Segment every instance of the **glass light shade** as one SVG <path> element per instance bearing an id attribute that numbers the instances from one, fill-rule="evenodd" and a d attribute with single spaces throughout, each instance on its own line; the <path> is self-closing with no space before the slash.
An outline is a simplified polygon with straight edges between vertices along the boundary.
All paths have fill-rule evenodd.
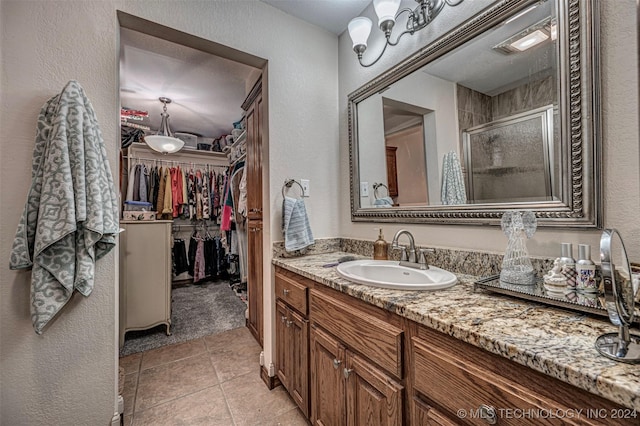
<path id="1" fill-rule="evenodd" d="M 371 31 L 372 26 L 372 22 L 369 18 L 363 17 L 358 17 L 353 19 L 349 22 L 348 27 L 349 34 L 352 40 L 354 48 L 359 45 L 367 46 L 367 41 Z"/>
<path id="2" fill-rule="evenodd" d="M 379 27 L 383 22 L 390 20 L 395 21 L 395 16 L 400 6 L 401 0 L 374 0 L 373 3 L 375 11 L 379 19 L 378 23 Z"/>
<path id="3" fill-rule="evenodd" d="M 174 137 L 159 135 L 151 135 L 143 137 L 145 141 L 149 147 L 158 152 L 164 153 L 166 154 L 170 153 L 174 153 L 180 150 L 184 145 L 183 141 Z"/>

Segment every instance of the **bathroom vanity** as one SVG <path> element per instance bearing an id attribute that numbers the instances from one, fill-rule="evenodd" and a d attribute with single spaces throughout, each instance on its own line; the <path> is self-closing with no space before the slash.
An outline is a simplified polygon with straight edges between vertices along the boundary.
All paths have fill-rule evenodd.
<path id="1" fill-rule="evenodd" d="M 379 289 L 353 283 L 338 276 L 334 268 L 321 267 L 346 253 L 329 253 L 287 259 L 275 258 L 276 322 L 276 357 L 278 377 L 313 424 L 383 424 L 387 425 L 530 424 L 638 424 L 640 420 L 640 377 L 638 366 L 617 363 L 599 355 L 593 346 L 598 335 L 615 330 L 608 322 L 549 307 L 473 290 L 474 276 L 458 275 L 460 283 L 449 289 L 430 292 Z"/>

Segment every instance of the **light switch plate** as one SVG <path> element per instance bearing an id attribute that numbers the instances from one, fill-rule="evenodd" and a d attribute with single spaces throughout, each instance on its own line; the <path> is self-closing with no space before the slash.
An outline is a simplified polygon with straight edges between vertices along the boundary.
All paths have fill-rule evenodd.
<path id="1" fill-rule="evenodd" d="M 368 182 L 361 182 L 361 194 L 359 194 L 363 197 L 368 197 L 369 195 L 369 189 Z"/>
<path id="2" fill-rule="evenodd" d="M 307 179 L 300 179 L 301 185 L 303 189 L 303 193 L 302 196 L 305 197 L 309 197 L 310 195 L 310 181 Z"/>

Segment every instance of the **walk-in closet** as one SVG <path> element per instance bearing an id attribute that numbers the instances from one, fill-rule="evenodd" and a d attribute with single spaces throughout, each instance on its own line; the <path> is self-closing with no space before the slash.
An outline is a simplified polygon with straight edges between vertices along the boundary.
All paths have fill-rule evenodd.
<path id="1" fill-rule="evenodd" d="M 134 17 L 119 15 L 122 26 L 120 34 L 120 97 L 121 113 L 120 200 L 122 209 L 120 243 L 120 355 L 124 356 L 247 326 L 256 340 L 262 344 L 261 316 L 262 312 L 261 278 L 262 274 L 262 68 L 237 51 L 238 60 L 233 60 L 234 52 L 225 51 L 222 56 L 214 54 L 216 47 L 213 43 L 157 25 L 144 28 Z"/>

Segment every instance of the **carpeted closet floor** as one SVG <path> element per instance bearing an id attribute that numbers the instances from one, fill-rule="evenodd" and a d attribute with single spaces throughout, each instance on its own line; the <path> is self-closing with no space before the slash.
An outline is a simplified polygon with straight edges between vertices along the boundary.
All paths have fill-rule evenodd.
<path id="1" fill-rule="evenodd" d="M 120 357 L 132 354 L 192 340 L 206 336 L 218 334 L 226 331 L 245 326 L 245 313 L 247 306 L 230 286 L 228 281 L 217 281 L 200 284 L 191 284 L 181 287 L 172 289 L 171 336 L 166 336 L 166 326 L 162 325 L 148 330 L 140 331 L 130 331 L 126 333 L 124 346 L 120 349 Z"/>

